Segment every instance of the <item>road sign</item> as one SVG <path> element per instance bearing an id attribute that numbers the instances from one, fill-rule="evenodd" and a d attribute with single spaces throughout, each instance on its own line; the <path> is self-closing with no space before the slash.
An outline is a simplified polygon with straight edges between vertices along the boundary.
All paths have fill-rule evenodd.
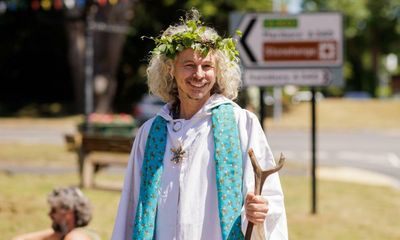
<path id="1" fill-rule="evenodd" d="M 343 55 L 343 40 L 342 17 L 340 13 L 313 13 L 296 15 L 260 14 L 251 13 L 243 15 L 238 26 L 243 33 L 238 46 L 244 68 L 244 80 L 246 85 L 267 86 L 273 86 L 289 84 L 311 86 L 312 97 L 311 102 L 312 138 L 312 214 L 316 213 L 316 111 L 315 86 L 327 85 L 336 79 L 337 85 L 342 85 L 343 79 L 342 73 Z M 237 22 L 238 14 L 231 14 L 231 23 Z M 260 108 L 261 116 L 263 116 L 263 108 Z"/>
<path id="2" fill-rule="evenodd" d="M 243 34 L 238 43 L 238 48 L 243 66 L 244 78 L 245 85 L 260 86 L 273 86 L 289 84 L 307 86 L 343 85 L 343 75 L 342 71 L 343 57 L 343 38 L 342 15 L 336 12 L 314 13 L 308 13 L 295 15 L 264 13 L 252 13 L 242 14 L 237 12 L 230 15 L 231 30 L 240 29 Z"/>
<path id="3" fill-rule="evenodd" d="M 246 69 L 244 72 L 244 77 L 246 80 L 246 85 L 259 86 L 281 86 L 287 84 L 309 86 L 323 86 L 327 85 L 331 82 L 332 78 L 332 72 L 328 69 Z"/>
<path id="4" fill-rule="evenodd" d="M 286 67 L 340 67 L 343 62 L 343 55 L 342 51 L 343 47 L 342 15 L 339 13 L 313 13 L 296 15 L 260 14 L 251 13 L 244 15 L 239 25 L 239 30 L 243 31 L 243 35 L 239 42 L 238 46 L 242 59 L 243 63 L 246 68 L 263 67 L 267 68 Z"/>

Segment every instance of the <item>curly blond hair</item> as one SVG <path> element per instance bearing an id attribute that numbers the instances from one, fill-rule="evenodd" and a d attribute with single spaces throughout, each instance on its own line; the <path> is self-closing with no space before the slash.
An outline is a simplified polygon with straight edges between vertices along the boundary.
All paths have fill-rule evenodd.
<path id="1" fill-rule="evenodd" d="M 168 58 L 165 54 L 153 54 L 150 59 L 147 71 L 148 86 L 151 93 L 160 97 L 163 101 L 173 103 L 178 100 L 178 91 L 176 82 L 174 78 L 171 74 L 174 70 L 174 64 L 175 59 Z M 241 85 L 241 70 L 239 66 L 239 60 L 236 56 L 233 60 L 222 50 L 218 49 L 213 49 L 207 54 L 213 54 L 216 62 L 216 82 L 210 94 L 219 93 L 232 100 L 237 98 L 238 92 Z M 189 30 L 188 26 L 184 24 L 170 26 L 163 32 L 162 36 L 172 36 Z M 200 34 L 202 39 L 206 42 L 214 39 L 220 35 L 212 28 L 206 26 L 204 32 Z"/>

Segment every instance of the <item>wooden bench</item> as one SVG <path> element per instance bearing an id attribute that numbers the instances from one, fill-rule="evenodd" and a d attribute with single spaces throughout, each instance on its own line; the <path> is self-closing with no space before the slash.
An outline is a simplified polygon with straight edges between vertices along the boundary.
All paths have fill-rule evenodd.
<path id="1" fill-rule="evenodd" d="M 114 185 L 106 184 L 102 184 L 95 182 L 95 175 L 102 169 L 111 165 L 119 165 L 126 166 L 128 162 L 133 140 L 133 138 L 113 136 L 90 135 L 81 134 L 77 135 L 64 135 L 68 150 L 77 152 L 78 158 L 78 163 L 81 182 L 81 186 L 85 188 L 121 189 L 121 186 L 117 187 Z"/>
<path id="2" fill-rule="evenodd" d="M 102 186 L 95 182 L 95 174 L 101 169 L 107 166 L 114 165 L 119 165 L 126 166 L 128 162 L 129 158 L 129 154 L 132 148 L 133 138 L 122 137 L 112 136 L 114 137 L 99 136 L 87 135 L 83 135 L 82 140 L 82 150 L 84 154 L 83 166 L 82 179 L 82 186 L 85 188 L 90 188 L 94 187 L 101 188 L 112 188 L 112 186 Z"/>

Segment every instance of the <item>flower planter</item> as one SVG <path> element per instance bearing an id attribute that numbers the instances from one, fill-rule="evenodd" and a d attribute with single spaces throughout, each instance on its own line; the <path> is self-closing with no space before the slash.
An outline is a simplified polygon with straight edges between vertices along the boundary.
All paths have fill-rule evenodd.
<path id="1" fill-rule="evenodd" d="M 89 118 L 89 125 L 87 130 L 85 131 L 85 127 L 84 123 L 78 124 L 78 132 L 84 133 L 92 135 L 109 136 L 133 137 L 135 132 L 136 127 L 136 123 L 134 119 L 130 116 L 125 114 L 114 115 L 106 114 L 91 114 Z"/>

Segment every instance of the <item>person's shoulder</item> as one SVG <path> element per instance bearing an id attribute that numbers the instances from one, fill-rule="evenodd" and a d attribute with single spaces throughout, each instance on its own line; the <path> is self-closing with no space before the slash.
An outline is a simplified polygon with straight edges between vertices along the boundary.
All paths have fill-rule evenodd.
<path id="1" fill-rule="evenodd" d="M 245 109 L 241 107 L 237 104 L 235 103 L 236 104 L 231 104 L 233 105 L 233 109 L 236 115 L 240 118 L 244 118 L 254 120 L 258 120 L 258 118 L 255 113 L 247 109 Z"/>
<path id="2" fill-rule="evenodd" d="M 100 237 L 92 230 L 84 228 L 77 228 L 73 230 L 65 236 L 64 240 L 100 240 Z"/>
<path id="3" fill-rule="evenodd" d="M 81 230 L 82 229 L 74 229 L 65 236 L 64 240 L 91 240 L 91 239 L 86 232 Z"/>

